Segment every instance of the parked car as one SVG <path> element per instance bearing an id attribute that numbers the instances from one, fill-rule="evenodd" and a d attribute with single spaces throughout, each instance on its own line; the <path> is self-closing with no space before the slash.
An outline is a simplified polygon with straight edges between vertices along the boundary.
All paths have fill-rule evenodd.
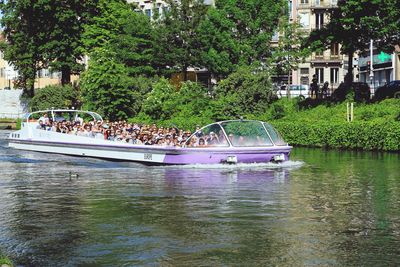
<path id="1" fill-rule="evenodd" d="M 289 90 L 287 90 L 286 86 L 281 87 L 279 91 L 278 92 L 278 96 L 279 98 L 288 96 L 288 92 L 290 97 L 300 97 L 305 98 L 309 97 L 309 86 L 307 85 L 289 85 Z"/>
<path id="2" fill-rule="evenodd" d="M 382 100 L 386 98 L 400 98 L 400 80 L 394 80 L 378 88 L 377 89 L 375 92 L 374 99 L 380 101 L 378 100 Z"/>
<path id="3" fill-rule="evenodd" d="M 345 83 L 341 83 L 338 88 L 334 91 L 332 95 L 332 99 L 336 101 L 341 101 L 345 100 L 347 94 L 351 92 L 351 90 L 354 90 L 354 101 L 359 102 L 367 102 L 370 100 L 371 94 L 370 88 L 368 84 L 364 82 L 352 82 L 350 86 L 346 85 Z"/>

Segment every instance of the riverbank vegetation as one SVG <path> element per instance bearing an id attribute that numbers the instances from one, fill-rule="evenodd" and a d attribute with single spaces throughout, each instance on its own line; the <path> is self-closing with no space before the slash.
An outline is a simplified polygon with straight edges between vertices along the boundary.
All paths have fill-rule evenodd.
<path id="1" fill-rule="evenodd" d="M 266 120 L 270 119 L 272 123 L 282 134 L 287 142 L 293 145 L 334 148 L 353 149 L 375 150 L 396 151 L 400 151 L 400 100 L 396 99 L 388 99 L 379 103 L 369 104 L 355 103 L 354 110 L 354 121 L 348 123 L 346 118 L 347 110 L 346 103 L 335 104 L 327 103 L 311 108 L 304 109 L 301 105 L 305 102 L 293 100 L 282 99 L 271 106 L 271 107 L 262 118 Z"/>
<path id="2" fill-rule="evenodd" d="M 14 266 L 11 260 L 7 257 L 0 251 L 0 266 L 5 266 L 3 265 L 11 267 Z"/>

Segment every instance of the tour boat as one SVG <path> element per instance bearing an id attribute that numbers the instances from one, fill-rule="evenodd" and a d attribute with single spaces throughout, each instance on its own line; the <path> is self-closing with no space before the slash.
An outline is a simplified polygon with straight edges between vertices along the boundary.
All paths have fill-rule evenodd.
<path id="1" fill-rule="evenodd" d="M 276 130 L 269 123 L 253 120 L 232 120 L 216 122 L 199 129 L 190 136 L 182 147 L 175 147 L 152 145 L 142 145 L 106 140 L 102 138 L 95 138 L 40 129 L 37 118 L 42 114 L 48 114 L 47 117 L 38 118 L 43 120 L 48 118 L 54 121 L 68 120 L 72 121 L 88 119 L 106 127 L 100 115 L 94 112 L 78 110 L 56 110 L 52 109 L 30 113 L 26 115 L 26 119 L 22 122 L 20 130 L 10 133 L 9 138 L 9 146 L 16 149 L 68 155 L 99 158 L 113 160 L 141 162 L 147 164 L 174 165 L 187 164 L 254 163 L 277 162 L 287 161 L 292 147 L 287 144 Z"/>

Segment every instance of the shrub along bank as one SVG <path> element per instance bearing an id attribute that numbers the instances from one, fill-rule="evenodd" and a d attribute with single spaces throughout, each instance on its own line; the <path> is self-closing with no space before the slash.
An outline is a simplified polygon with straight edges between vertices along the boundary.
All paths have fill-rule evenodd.
<path id="1" fill-rule="evenodd" d="M 1 251 L 0 252 L 0 266 L 4 266 L 2 265 L 9 266 L 13 266 L 13 264 L 11 260 L 9 259 L 4 255 L 3 255 Z"/>
<path id="2" fill-rule="evenodd" d="M 328 122 L 324 121 L 318 122 L 275 121 L 271 122 L 280 132 L 289 144 L 294 145 L 350 149 L 378 150 L 393 151 L 400 151 L 400 122 L 373 121 L 369 122 L 368 121 L 352 122 Z"/>
<path id="3" fill-rule="evenodd" d="M 274 104 L 265 118 L 276 119 L 271 122 L 281 133 L 287 142 L 294 145 L 350 149 L 378 150 L 391 151 L 400 151 L 400 100 L 396 99 L 389 99 L 379 103 L 371 104 L 355 104 L 354 111 L 354 122 L 346 122 L 346 103 L 334 105 L 327 104 L 304 110 L 301 109 L 301 102 L 283 100 Z"/>

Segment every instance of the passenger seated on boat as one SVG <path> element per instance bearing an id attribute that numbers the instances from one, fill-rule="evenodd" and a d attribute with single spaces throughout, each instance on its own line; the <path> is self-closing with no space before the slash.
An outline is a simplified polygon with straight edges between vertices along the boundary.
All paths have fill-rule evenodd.
<path id="1" fill-rule="evenodd" d="M 78 113 L 75 118 L 74 123 L 79 123 L 81 126 L 83 123 L 83 118 L 80 117 Z"/>
<path id="2" fill-rule="evenodd" d="M 149 139 L 148 134 L 149 133 L 145 133 L 144 135 L 143 133 L 143 138 L 142 143 L 145 145 L 151 145 L 153 144 L 151 140 Z"/>
<path id="3" fill-rule="evenodd" d="M 37 124 L 36 129 L 39 129 L 46 130 L 46 124 L 42 121 L 44 120 L 39 120 L 38 122 L 38 126 Z"/>
<path id="4" fill-rule="evenodd" d="M 206 147 L 206 145 L 205 141 L 202 137 L 200 138 L 199 139 L 198 147 Z"/>
<path id="5" fill-rule="evenodd" d="M 142 144 L 141 140 L 138 139 L 136 134 L 132 134 L 129 143 L 133 144 L 140 145 Z"/>
<path id="6" fill-rule="evenodd" d="M 90 124 L 86 124 L 84 127 L 84 136 L 89 137 L 92 135 L 91 130 L 91 126 Z"/>
<path id="7" fill-rule="evenodd" d="M 191 147 L 197 147 L 198 145 L 198 141 L 196 136 L 194 136 L 190 139 L 189 144 L 188 146 Z"/>
<path id="8" fill-rule="evenodd" d="M 214 132 L 210 132 L 210 134 L 207 140 L 207 145 L 212 146 L 214 146 L 220 144 L 219 138 L 218 137 Z"/>
<path id="9" fill-rule="evenodd" d="M 115 139 L 115 133 L 114 129 L 110 130 L 109 129 L 109 133 L 107 138 L 109 139 L 107 140 L 114 141 Z"/>
<path id="10" fill-rule="evenodd" d="M 168 147 L 173 147 L 174 145 L 172 138 L 172 136 L 170 135 L 166 135 L 164 145 Z"/>
<path id="11" fill-rule="evenodd" d="M 39 121 L 42 121 L 45 125 L 48 124 L 49 120 L 48 116 L 45 112 L 45 114 L 39 118 Z"/>

